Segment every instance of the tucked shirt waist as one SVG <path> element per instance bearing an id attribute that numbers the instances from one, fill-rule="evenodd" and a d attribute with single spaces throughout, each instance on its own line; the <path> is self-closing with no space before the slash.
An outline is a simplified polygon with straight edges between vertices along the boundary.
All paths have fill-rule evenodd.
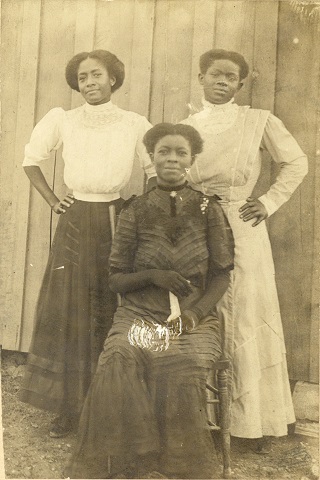
<path id="1" fill-rule="evenodd" d="M 78 200 L 90 202 L 111 202 L 120 198 L 120 194 L 119 192 L 113 193 L 103 193 L 99 194 L 93 193 L 86 193 L 75 191 L 73 191 L 73 193 L 74 197 Z"/>

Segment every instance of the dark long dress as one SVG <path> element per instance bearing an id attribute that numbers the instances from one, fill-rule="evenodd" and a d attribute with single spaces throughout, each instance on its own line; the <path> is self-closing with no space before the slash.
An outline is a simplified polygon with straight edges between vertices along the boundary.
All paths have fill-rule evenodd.
<path id="1" fill-rule="evenodd" d="M 167 290 L 151 286 L 123 295 L 122 306 L 117 309 L 112 326 L 99 359 L 98 368 L 88 393 L 80 421 L 78 442 L 67 471 L 71 478 L 105 478 L 127 468 L 127 475 L 132 476 L 129 466 L 139 468 L 138 478 L 146 471 L 155 469 L 175 478 L 219 478 L 219 473 L 210 431 L 207 427 L 206 404 L 206 380 L 209 369 L 220 353 L 219 328 L 213 304 L 212 310 L 191 333 L 184 334 L 172 341 L 166 351 L 157 352 L 132 346 L 128 340 L 128 331 L 136 318 L 163 325 L 170 313 L 169 295 Z M 170 193 L 156 189 L 132 201 L 121 213 L 110 259 L 112 271 L 133 272 L 148 269 L 175 270 L 191 281 L 193 292 L 180 303 L 182 310 L 193 305 L 203 294 L 206 284 L 208 269 L 214 274 L 232 269 L 233 263 L 233 241 L 230 229 L 221 208 L 213 198 L 206 204 L 201 193 L 186 187 L 177 192 L 176 201 L 177 216 L 173 216 L 170 207 Z"/>
<path id="2" fill-rule="evenodd" d="M 23 386 L 20 393 L 20 399 L 34 406 L 59 413 L 63 411 L 76 413 L 80 412 L 105 339 L 111 326 L 113 315 L 116 309 L 116 296 L 108 288 L 108 262 L 111 246 L 111 234 L 108 202 L 87 202 L 76 200 L 74 204 L 65 214 L 60 216 L 38 300 L 34 330 Z M 114 203 L 117 211 L 120 207 L 123 201 L 119 199 Z"/>

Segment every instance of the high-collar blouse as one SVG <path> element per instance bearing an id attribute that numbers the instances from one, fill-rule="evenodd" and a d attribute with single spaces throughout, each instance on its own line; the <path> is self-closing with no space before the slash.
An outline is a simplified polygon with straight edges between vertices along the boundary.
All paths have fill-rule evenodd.
<path id="1" fill-rule="evenodd" d="M 265 110 L 252 109 L 248 106 L 239 106 L 232 101 L 222 105 L 215 105 L 203 100 L 203 110 L 190 116 L 181 122 L 192 126 L 198 130 L 204 141 L 203 152 L 198 155 L 188 174 L 188 182 L 208 195 L 216 194 L 226 201 L 245 201 L 251 194 L 259 176 L 261 168 L 261 151 L 266 150 L 281 168 L 276 179 L 267 192 L 259 198 L 266 208 L 269 215 L 275 212 L 282 204 L 288 200 L 293 192 L 301 182 L 308 170 L 307 158 L 296 141 L 277 117 Z"/>
<path id="2" fill-rule="evenodd" d="M 66 111 L 61 108 L 54 108 L 47 113 L 34 128 L 29 142 L 25 148 L 25 155 L 23 166 L 39 165 L 45 160 L 49 159 L 52 150 L 58 150 L 62 145 L 62 155 L 64 162 L 64 180 L 68 188 L 72 189 L 76 198 L 83 199 L 91 196 L 91 201 L 103 201 L 104 195 L 110 195 L 119 196 L 119 191 L 128 183 L 132 170 L 134 158 L 138 157 L 141 165 L 149 178 L 155 175 L 154 167 L 142 141 L 144 134 L 152 127 L 146 118 L 134 112 L 123 110 L 110 102 L 101 105 L 93 106 L 87 103 L 77 108 Z"/>

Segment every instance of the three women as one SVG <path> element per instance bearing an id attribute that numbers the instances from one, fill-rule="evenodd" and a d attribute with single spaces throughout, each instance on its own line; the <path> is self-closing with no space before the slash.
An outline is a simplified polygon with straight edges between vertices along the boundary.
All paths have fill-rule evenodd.
<path id="1" fill-rule="evenodd" d="M 212 446 L 205 428 L 204 401 L 204 378 L 219 350 L 213 310 L 228 285 L 226 272 L 232 268 L 232 238 L 227 222 L 212 195 L 217 195 L 232 227 L 236 243 L 235 269 L 229 289 L 217 306 L 226 323 L 227 343 L 233 364 L 232 391 L 232 435 L 253 438 L 285 435 L 294 418 L 286 367 L 285 350 L 269 240 L 263 220 L 287 200 L 306 174 L 306 161 L 302 151 L 278 119 L 268 112 L 237 106 L 232 100 L 249 71 L 244 58 L 235 52 L 213 50 L 201 56 L 199 80 L 204 89 L 204 110 L 184 121 L 198 130 L 205 141 L 204 151 L 194 163 L 195 154 L 202 152 L 195 134 L 170 126 L 156 126 L 144 140 L 156 167 L 158 178 L 157 189 L 126 206 L 122 213 L 110 261 L 111 269 L 110 286 L 124 296 L 124 302 L 116 312 L 82 416 L 78 446 L 71 464 L 71 474 L 96 478 L 109 473 L 110 462 L 149 471 L 161 467 L 166 475 L 185 475 L 210 478 L 214 470 L 210 454 Z M 67 405 L 67 412 L 79 412 L 105 335 L 110 327 L 115 304 L 108 286 L 106 263 L 110 251 L 109 217 L 109 203 L 120 206 L 119 191 L 129 178 L 135 148 L 139 150 L 146 172 L 153 172 L 141 143 L 142 134 L 150 127 L 146 120 L 130 112 L 121 111 L 109 102 L 112 88 L 120 87 L 117 74 L 95 52 L 74 57 L 66 70 L 69 86 L 80 90 L 88 104 L 69 112 L 53 111 L 36 127 L 26 152 L 25 169 L 35 186 L 57 213 L 66 213 L 60 220 L 41 294 L 24 398 L 37 406 Z M 180 335 L 173 335 L 167 350 L 155 352 L 130 343 L 130 327 L 135 320 L 152 332 L 157 325 L 167 328 L 166 319 L 170 315 L 168 290 L 181 298 L 182 315 L 174 319 Z M 65 180 L 73 192 L 60 203 L 43 182 L 37 163 L 64 142 Z M 267 194 L 258 199 L 251 196 L 261 168 L 260 148 L 267 150 L 282 167 L 280 175 Z M 55 437 L 70 430 L 70 415 L 63 415 L 51 432 Z M 63 301 L 57 310 L 50 293 L 60 288 Z M 80 304 L 70 303 L 69 286 L 74 284 Z M 190 169 L 187 179 L 203 196 L 184 185 L 185 172 Z M 83 237 L 87 242 L 84 254 L 77 250 Z M 79 317 L 85 331 L 74 335 Z M 79 184 L 72 174 L 77 171 L 83 174 Z M 88 225 L 96 218 L 105 220 L 97 226 Z M 188 438 L 199 438 L 199 445 L 190 445 Z M 92 166 L 96 160 L 97 174 L 92 178 Z M 80 269 L 77 258 L 85 259 Z M 89 223 L 80 229 L 84 217 Z M 123 425 L 131 425 L 129 435 Z M 64 257 L 60 252 L 64 241 Z"/>

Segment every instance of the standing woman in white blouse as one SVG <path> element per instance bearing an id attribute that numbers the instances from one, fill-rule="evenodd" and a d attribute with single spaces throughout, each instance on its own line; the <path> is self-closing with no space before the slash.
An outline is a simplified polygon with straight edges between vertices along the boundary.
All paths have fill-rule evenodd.
<path id="1" fill-rule="evenodd" d="M 32 344 L 29 352 L 27 368 L 20 399 L 38 408 L 50 410 L 58 414 L 51 427 L 50 435 L 54 437 L 66 436 L 76 425 L 78 416 L 107 333 L 110 328 L 116 305 L 116 297 L 108 288 L 108 261 L 112 239 L 110 212 L 119 212 L 122 202 L 119 192 L 129 181 L 135 156 L 139 157 L 140 163 L 149 179 L 155 175 L 154 168 L 142 142 L 143 136 L 151 126 L 144 116 L 117 108 L 110 100 L 112 93 L 122 85 L 124 78 L 124 65 L 116 56 L 106 50 L 78 53 L 70 60 L 66 68 L 66 81 L 71 88 L 80 92 L 87 103 L 68 112 L 60 108 L 51 109 L 34 129 L 29 143 L 25 149 L 24 169 L 34 187 L 38 190 L 54 212 L 60 216 L 38 301 Z M 51 150 L 57 150 L 61 145 L 64 162 L 64 181 L 70 191 L 61 201 L 48 185 L 40 169 L 41 161 L 49 159 Z"/>
<path id="2" fill-rule="evenodd" d="M 307 173 L 307 158 L 295 140 L 280 120 L 268 111 L 237 105 L 234 101 L 234 95 L 240 90 L 249 70 L 244 57 L 236 52 L 215 49 L 204 53 L 200 58 L 199 80 L 204 92 L 203 110 L 182 121 L 197 129 L 204 141 L 203 152 L 199 155 L 189 171 L 189 184 L 208 195 L 218 195 L 233 231 L 235 242 L 235 264 L 229 288 L 218 307 L 226 326 L 227 347 L 233 366 L 232 379 L 231 434 L 236 437 L 259 439 L 255 448 L 258 453 L 269 453 L 272 436 L 283 436 L 287 434 L 287 425 L 295 421 L 288 377 L 284 342 L 271 247 L 264 219 L 271 215 L 289 198 Z M 266 150 L 281 168 L 275 182 L 265 194 L 258 198 L 252 194 L 261 170 L 261 150 Z"/>

